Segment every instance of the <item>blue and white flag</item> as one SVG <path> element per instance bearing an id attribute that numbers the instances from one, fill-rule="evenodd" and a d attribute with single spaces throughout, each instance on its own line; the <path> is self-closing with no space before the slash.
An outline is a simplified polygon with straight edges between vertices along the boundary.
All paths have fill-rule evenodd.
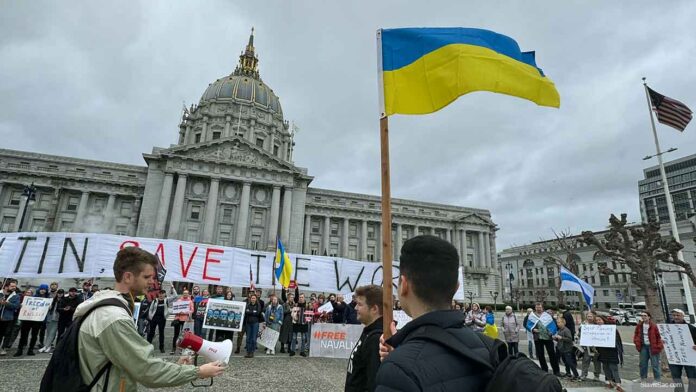
<path id="1" fill-rule="evenodd" d="M 557 327 L 555 322 L 552 316 L 546 312 L 542 312 L 541 316 L 538 316 L 534 313 L 530 313 L 528 317 L 528 321 L 526 326 L 525 326 L 528 331 L 531 331 L 539 323 L 545 327 L 551 335 L 555 335 L 557 332 Z"/>
<path id="2" fill-rule="evenodd" d="M 580 292 L 583 294 L 585 301 L 591 309 L 593 303 L 594 293 L 594 288 L 590 285 L 566 269 L 561 267 L 560 273 L 561 279 L 561 284 L 560 291 L 573 291 Z"/>

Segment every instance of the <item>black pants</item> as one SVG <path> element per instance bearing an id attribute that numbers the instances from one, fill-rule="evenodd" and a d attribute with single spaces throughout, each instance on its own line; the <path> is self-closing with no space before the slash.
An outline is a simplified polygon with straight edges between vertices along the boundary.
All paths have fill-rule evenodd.
<path id="1" fill-rule="evenodd" d="M 556 355 L 554 346 L 553 341 L 549 340 L 535 340 L 536 351 L 537 357 L 539 361 L 540 366 L 543 371 L 548 372 L 548 366 L 544 354 L 544 350 L 545 348 L 551 363 L 551 365 L 554 375 L 560 373 L 560 370 L 557 356 Z"/>
<path id="2" fill-rule="evenodd" d="M 37 340 L 39 331 L 43 323 L 34 321 L 23 321 L 21 325 L 21 332 L 18 350 L 22 351 L 26 345 L 29 337 L 29 333 L 31 332 L 31 339 L 29 347 L 29 351 L 33 351 L 35 345 Z"/>
<path id="3" fill-rule="evenodd" d="M 508 355 L 513 355 L 519 352 L 518 346 L 518 342 L 509 342 L 508 344 L 507 342 L 508 350 Z"/>
<path id="4" fill-rule="evenodd" d="M 14 321 L 12 320 L 9 320 L 5 321 L 0 321 L 0 344 L 3 344 L 0 347 L 4 347 L 9 340 L 9 335 L 11 334 L 12 328 Z"/>
<path id="5" fill-rule="evenodd" d="M 63 320 L 59 319 L 58 323 L 57 332 L 57 338 L 56 342 L 58 342 L 62 337 L 66 329 L 71 325 L 72 321 L 73 320 Z"/>
<path id="6" fill-rule="evenodd" d="M 175 322 L 174 325 L 174 334 L 172 342 L 172 351 L 175 351 L 177 346 L 177 342 L 178 338 L 183 326 L 183 322 Z M 150 328 L 153 329 L 153 327 L 151 324 Z"/>
<path id="7" fill-rule="evenodd" d="M 577 363 L 576 358 L 572 350 L 568 352 L 559 352 L 565 364 L 566 370 L 566 374 L 571 374 L 571 371 L 573 376 L 577 378 L 579 375 L 577 369 Z"/>
<path id="8" fill-rule="evenodd" d="M 147 342 L 152 343 L 155 334 L 156 328 L 158 333 L 159 341 L 159 349 L 164 351 L 164 330 L 166 322 L 166 318 L 155 318 L 148 323 L 149 327 L 147 335 Z"/>

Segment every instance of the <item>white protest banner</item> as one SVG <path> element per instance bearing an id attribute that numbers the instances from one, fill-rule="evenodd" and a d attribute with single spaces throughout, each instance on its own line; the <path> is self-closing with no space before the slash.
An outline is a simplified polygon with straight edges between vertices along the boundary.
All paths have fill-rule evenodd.
<path id="1" fill-rule="evenodd" d="M 191 301 L 189 300 L 178 300 L 173 303 L 169 309 L 170 313 L 176 315 L 176 314 L 185 313 L 190 313 L 191 311 L 190 305 Z"/>
<path id="2" fill-rule="evenodd" d="M 318 308 L 318 313 L 332 313 L 334 309 L 332 303 L 330 302 L 326 302 L 326 303 Z"/>
<path id="3" fill-rule="evenodd" d="M 362 325 L 350 325 L 323 323 L 312 324 L 310 340 L 310 357 L 316 357 L 339 358 L 348 359 L 354 346 L 359 339 L 363 329 Z"/>
<path id="4" fill-rule="evenodd" d="M 274 350 L 277 343 L 279 339 L 280 332 L 266 326 L 266 323 L 262 323 L 259 328 L 259 331 L 257 337 L 257 344 L 265 347 Z"/>
<path id="5" fill-rule="evenodd" d="M 91 233 L 32 232 L 28 233 L 0 233 L 0 276 L 24 278 L 113 278 L 113 261 L 118 250 L 128 246 L 137 246 L 157 255 L 166 269 L 166 280 L 239 287 L 249 287 L 249 269 L 251 265 L 256 288 L 273 288 L 275 283 L 273 262 L 275 253 L 206 244 L 200 244 L 168 239 L 143 238 Z M 347 294 L 353 292 L 356 287 L 369 284 L 382 285 L 382 264 L 334 257 L 288 253 L 294 269 L 293 276 L 301 290 Z M 464 300 L 464 286 L 461 268 L 458 273 L 459 289 L 453 298 Z M 395 261 L 392 273 L 395 288 L 399 275 L 399 263 Z"/>
<path id="6" fill-rule="evenodd" d="M 242 328 L 246 304 L 245 302 L 235 301 L 231 301 L 220 299 L 214 299 L 210 298 L 207 303 L 207 308 L 203 323 L 203 328 L 212 329 L 216 329 L 239 332 Z"/>
<path id="7" fill-rule="evenodd" d="M 413 319 L 404 312 L 406 311 L 400 310 L 394 310 L 393 313 L 393 320 L 397 322 L 396 327 L 397 329 L 401 329 L 405 325 Z"/>
<path id="8" fill-rule="evenodd" d="M 605 325 L 583 324 L 582 323 L 580 333 L 580 346 L 606 347 L 615 347 L 616 329 L 616 325 Z"/>
<path id="9" fill-rule="evenodd" d="M 696 350 L 693 349 L 694 343 L 687 324 L 657 324 L 660 334 L 664 343 L 665 353 L 670 365 L 696 366 Z"/>
<path id="10" fill-rule="evenodd" d="M 53 298 L 31 297 L 25 296 L 21 306 L 18 319 L 24 321 L 44 321 L 52 303 Z"/>

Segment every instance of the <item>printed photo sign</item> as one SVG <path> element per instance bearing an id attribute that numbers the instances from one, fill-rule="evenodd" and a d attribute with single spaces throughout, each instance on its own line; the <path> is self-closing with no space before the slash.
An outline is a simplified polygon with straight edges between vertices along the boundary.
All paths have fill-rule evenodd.
<path id="1" fill-rule="evenodd" d="M 244 315 L 246 306 L 245 302 L 216 299 L 208 299 L 207 307 L 203 324 L 203 328 L 224 330 L 231 331 L 241 331 L 243 324 Z"/>

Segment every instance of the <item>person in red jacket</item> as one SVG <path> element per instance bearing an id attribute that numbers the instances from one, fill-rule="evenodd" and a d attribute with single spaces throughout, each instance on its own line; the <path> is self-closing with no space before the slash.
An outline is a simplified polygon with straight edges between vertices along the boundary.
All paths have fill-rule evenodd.
<path id="1" fill-rule="evenodd" d="M 652 367 L 655 382 L 659 382 L 661 378 L 660 359 L 660 354 L 664 347 L 657 325 L 652 320 L 651 314 L 645 310 L 641 314 L 641 320 L 636 326 L 633 339 L 635 345 L 640 354 L 640 374 L 641 382 L 647 381 L 648 367 L 648 360 L 650 360 Z"/>

